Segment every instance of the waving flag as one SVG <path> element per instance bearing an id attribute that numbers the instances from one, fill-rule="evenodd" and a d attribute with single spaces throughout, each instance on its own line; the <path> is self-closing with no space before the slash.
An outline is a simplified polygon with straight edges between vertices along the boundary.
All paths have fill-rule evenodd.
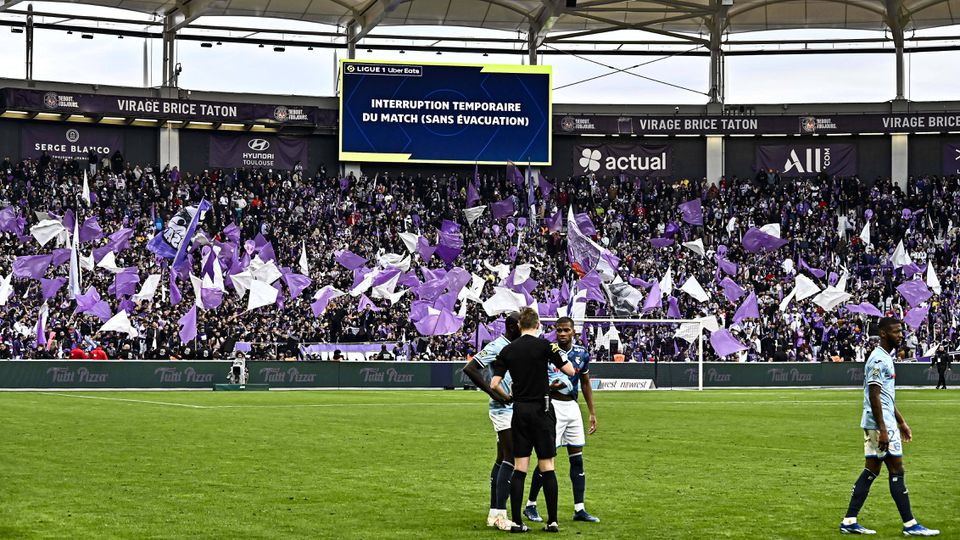
<path id="1" fill-rule="evenodd" d="M 186 255 L 187 247 L 194 235 L 202 212 L 209 210 L 212 205 L 203 199 L 199 205 L 182 208 L 174 217 L 169 220 L 165 229 L 148 242 L 147 248 L 162 258 L 173 259 L 171 267 L 175 270 L 179 270 L 187 260 Z"/>

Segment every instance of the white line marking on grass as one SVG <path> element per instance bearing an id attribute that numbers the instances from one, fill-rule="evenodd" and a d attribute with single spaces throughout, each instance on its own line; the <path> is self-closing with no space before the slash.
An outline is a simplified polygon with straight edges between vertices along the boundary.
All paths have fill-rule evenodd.
<path id="1" fill-rule="evenodd" d="M 74 394 L 70 394 L 46 392 L 41 392 L 42 395 L 57 396 L 62 397 L 114 401 L 137 403 L 182 407 L 198 409 L 206 409 L 211 407 L 198 405 L 169 402 L 146 400 L 142 400 L 123 398 L 118 398 L 98 396 L 91 396 Z"/>
<path id="2" fill-rule="evenodd" d="M 774 404 L 791 405 L 814 404 L 843 404 L 860 403 L 855 400 L 793 400 L 786 399 L 782 400 L 769 400 L 725 401 L 715 400 L 691 401 L 617 401 L 618 404 L 630 403 L 632 404 L 669 405 L 673 404 L 690 405 L 745 404 Z M 960 400 L 925 400 L 907 401 L 906 403 L 910 405 L 919 404 L 931 404 L 960 403 Z"/>
<path id="3" fill-rule="evenodd" d="M 452 402 L 448 403 L 428 402 L 384 402 L 380 403 L 334 403 L 312 404 L 263 405 L 213 405 L 205 407 L 211 409 L 234 408 L 303 408 L 326 407 L 378 406 L 387 406 L 391 407 L 402 406 L 478 406 L 483 404 L 479 402 Z"/>

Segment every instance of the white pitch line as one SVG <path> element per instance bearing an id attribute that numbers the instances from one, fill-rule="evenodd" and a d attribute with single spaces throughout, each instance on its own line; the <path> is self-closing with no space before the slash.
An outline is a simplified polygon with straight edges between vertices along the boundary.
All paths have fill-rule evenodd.
<path id="1" fill-rule="evenodd" d="M 182 407 L 198 409 L 206 409 L 211 407 L 198 405 L 169 402 L 146 400 L 142 400 L 123 398 L 117 398 L 97 396 L 93 396 L 47 392 L 42 392 L 39 394 L 46 395 L 73 398 L 92 399 L 97 400 L 114 401 L 149 404 Z"/>
<path id="2" fill-rule="evenodd" d="M 301 408 L 324 407 L 341 407 L 364 406 L 388 406 L 392 407 L 397 406 L 480 406 L 486 404 L 486 402 L 452 402 L 448 403 L 428 402 L 401 402 L 399 403 L 335 403 L 313 404 L 266 405 L 213 405 L 205 407 L 212 409 L 239 408 Z"/>

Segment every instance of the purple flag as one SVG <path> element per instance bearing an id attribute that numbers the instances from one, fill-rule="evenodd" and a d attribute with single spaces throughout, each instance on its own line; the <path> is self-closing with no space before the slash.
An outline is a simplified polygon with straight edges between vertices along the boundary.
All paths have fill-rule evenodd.
<path id="1" fill-rule="evenodd" d="M 738 284 L 728 277 L 724 277 L 720 284 L 720 286 L 723 290 L 724 295 L 731 303 L 736 302 L 739 298 L 745 294 L 745 290 L 741 287 Z"/>
<path id="2" fill-rule="evenodd" d="M 357 308 L 358 312 L 362 312 L 369 307 L 371 311 L 376 312 L 382 311 L 382 308 L 377 307 L 365 294 L 361 294 L 360 300 Z"/>
<path id="3" fill-rule="evenodd" d="M 492 216 L 496 219 L 501 219 L 512 216 L 515 211 L 513 200 L 510 197 L 501 201 L 491 204 L 491 210 Z"/>
<path id="4" fill-rule="evenodd" d="M 148 242 L 147 248 L 159 256 L 173 260 L 171 268 L 177 271 L 181 270 L 187 261 L 187 248 L 195 234 L 201 214 L 211 208 L 210 203 L 202 199 L 199 205 L 191 211 L 191 207 L 184 207 L 172 218 L 168 222 L 163 230 Z"/>
<path id="5" fill-rule="evenodd" d="M 595 226 L 587 213 L 580 213 L 573 216 L 581 233 L 586 236 L 591 237 L 597 234 Z"/>
<path id="6" fill-rule="evenodd" d="M 683 221 L 689 224 L 696 225 L 703 225 L 703 217 L 702 204 L 700 199 L 695 199 L 678 205 L 679 210 L 680 209 Z"/>
<path id="7" fill-rule="evenodd" d="M 417 245 L 417 251 L 421 258 L 424 263 L 427 263 L 433 255 L 436 250 L 436 246 L 430 246 L 429 242 L 426 238 L 422 236 L 418 238 Z"/>
<path id="8" fill-rule="evenodd" d="M 108 294 L 111 294 L 118 299 L 123 296 L 129 296 L 136 293 L 137 285 L 140 280 L 137 268 L 133 267 L 129 267 L 114 275 L 114 282 L 108 291 Z"/>
<path id="9" fill-rule="evenodd" d="M 240 230 L 239 226 L 234 223 L 230 223 L 223 231 L 225 236 L 231 243 L 235 244 L 239 243 L 240 237 Z"/>
<path id="10" fill-rule="evenodd" d="M 344 250 L 335 253 L 336 262 L 342 265 L 348 270 L 354 270 L 364 265 L 367 261 L 367 259 L 357 255 L 348 250 Z"/>
<path id="11" fill-rule="evenodd" d="M 90 310 L 96 303 L 100 301 L 100 297 L 99 294 L 94 287 L 89 286 L 85 293 L 79 294 L 76 298 L 77 305 L 74 314 L 81 314 Z"/>
<path id="12" fill-rule="evenodd" d="M 744 320 L 750 318 L 759 318 L 760 316 L 758 306 L 757 298 L 755 293 L 751 291 L 750 293 L 744 301 L 736 311 L 732 321 L 738 324 Z"/>
<path id="13" fill-rule="evenodd" d="M 868 302 L 863 302 L 860 304 L 848 304 L 844 306 L 850 313 L 860 313 L 878 317 L 882 317 L 883 313 L 875 306 Z"/>
<path id="14" fill-rule="evenodd" d="M 478 192 L 473 182 L 467 182 L 466 207 L 471 209 L 480 199 Z"/>
<path id="15" fill-rule="evenodd" d="M 85 219 L 78 232 L 80 243 L 84 243 L 92 240 L 96 240 L 103 237 L 103 231 L 98 222 L 96 216 Z"/>
<path id="16" fill-rule="evenodd" d="M 71 255 L 71 249 L 67 248 L 62 248 L 53 250 L 52 255 L 52 266 L 57 267 L 63 264 L 69 260 Z"/>
<path id="17" fill-rule="evenodd" d="M 671 222 L 666 225 L 664 233 L 664 237 L 668 238 L 672 238 L 679 230 L 679 226 L 675 222 Z"/>
<path id="18" fill-rule="evenodd" d="M 728 261 L 722 257 L 718 257 L 718 268 L 722 271 L 730 276 L 736 276 L 738 269 L 738 264 Z"/>
<path id="19" fill-rule="evenodd" d="M 906 300 L 912 308 L 916 308 L 920 304 L 932 297 L 932 293 L 924 282 L 920 280 L 912 280 L 897 286 L 897 290 Z"/>
<path id="20" fill-rule="evenodd" d="M 815 278 L 822 279 L 826 275 L 826 271 L 819 269 L 810 267 L 803 259 L 802 257 L 799 257 L 799 266 L 804 269 L 811 273 Z"/>
<path id="21" fill-rule="evenodd" d="M 545 218 L 545 224 L 549 232 L 551 233 L 560 231 L 562 227 L 562 212 L 558 209 L 553 215 Z"/>
<path id="22" fill-rule="evenodd" d="M 549 182 L 546 179 L 542 174 L 538 174 L 538 181 L 541 192 L 544 199 L 548 199 L 553 189 L 553 185 Z"/>
<path id="23" fill-rule="evenodd" d="M 912 262 L 911 263 L 901 268 L 905 278 L 910 280 L 914 275 L 919 274 L 925 271 L 925 268 L 920 268 L 916 263 Z"/>
<path id="24" fill-rule="evenodd" d="M 176 276 L 175 272 L 171 271 L 170 273 L 169 280 L 170 304 L 174 306 L 181 302 L 181 294 L 179 289 L 176 283 Z"/>
<path id="25" fill-rule="evenodd" d="M 46 345 L 47 343 L 45 328 L 48 310 L 46 303 L 39 309 L 38 318 L 36 326 L 36 346 Z"/>
<path id="26" fill-rule="evenodd" d="M 181 344 L 186 344 L 197 337 L 197 308 L 196 304 L 193 304 L 190 310 L 177 321 L 180 325 L 179 335 Z"/>
<path id="27" fill-rule="evenodd" d="M 429 314 L 414 323 L 418 331 L 422 335 L 448 335 L 459 331 L 463 323 L 463 318 L 455 315 L 452 311 L 445 309 L 441 309 L 437 314 Z"/>
<path id="28" fill-rule="evenodd" d="M 276 261 L 276 255 L 273 247 L 270 242 L 266 242 L 259 250 L 259 255 L 262 261 L 265 262 Z"/>
<path id="29" fill-rule="evenodd" d="M 215 288 L 201 288 L 201 303 L 204 309 L 215 309 L 221 305 L 223 300 L 223 291 Z"/>
<path id="30" fill-rule="evenodd" d="M 747 251 L 751 253 L 770 252 L 774 251 L 787 244 L 788 240 L 782 239 L 768 234 L 755 227 L 751 227 L 744 235 L 742 240 L 742 244 Z"/>
<path id="31" fill-rule="evenodd" d="M 23 232 L 23 226 L 19 221 L 14 207 L 10 206 L 0 210 L 0 232 L 6 232 L 18 235 L 19 237 Z"/>
<path id="32" fill-rule="evenodd" d="M 904 318 L 904 322 L 915 331 L 926 321 L 930 307 L 928 305 L 923 307 L 916 307 L 910 310 Z"/>
<path id="33" fill-rule="evenodd" d="M 40 278 L 41 283 L 42 297 L 44 301 L 56 295 L 59 290 L 66 282 L 66 278 L 62 277 L 52 279 L 48 279 Z"/>
<path id="34" fill-rule="evenodd" d="M 523 175 L 517 166 L 510 161 L 507 166 L 507 178 L 513 181 L 518 188 L 523 187 L 524 179 Z"/>
<path id="35" fill-rule="evenodd" d="M 327 286 L 316 296 L 316 300 L 311 305 L 311 309 L 315 317 L 320 317 L 324 312 L 329 304 L 333 299 L 336 294 L 336 290 L 331 287 Z"/>
<path id="36" fill-rule="evenodd" d="M 292 273 L 287 273 L 282 276 L 287 285 L 291 299 L 295 299 L 308 287 L 312 284 L 312 279 L 299 273 Z"/>
<path id="37" fill-rule="evenodd" d="M 682 316 L 678 304 L 678 300 L 673 296 L 668 296 L 668 307 L 667 316 L 670 318 L 681 318 Z"/>
<path id="38" fill-rule="evenodd" d="M 676 242 L 672 239 L 668 238 L 653 238 L 649 241 L 653 247 L 660 249 L 668 247 L 674 244 Z"/>
<path id="39" fill-rule="evenodd" d="M 718 356 L 722 358 L 747 349 L 747 347 L 740 343 L 727 329 L 721 328 L 711 334 L 710 339 L 711 345 Z"/>
<path id="40" fill-rule="evenodd" d="M 120 229 L 109 236 L 109 240 L 105 246 L 109 246 L 114 253 L 118 253 L 123 250 L 129 248 L 129 241 L 134 234 L 133 229 L 124 227 Z"/>
<path id="41" fill-rule="evenodd" d="M 37 255 L 35 256 L 22 256 L 15 259 L 12 267 L 14 276 L 19 277 L 38 279 L 42 278 L 46 272 L 52 261 L 52 255 Z"/>
<path id="42" fill-rule="evenodd" d="M 647 297 L 644 302 L 643 308 L 643 312 L 646 313 L 662 306 L 662 295 L 659 283 L 654 283 L 650 289 Z"/>

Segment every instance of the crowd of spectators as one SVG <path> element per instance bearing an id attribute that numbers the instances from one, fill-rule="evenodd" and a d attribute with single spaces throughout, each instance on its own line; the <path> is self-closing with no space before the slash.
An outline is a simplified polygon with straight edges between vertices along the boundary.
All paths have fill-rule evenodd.
<path id="1" fill-rule="evenodd" d="M 320 168 L 313 172 L 252 169 L 190 171 L 131 164 L 116 154 L 102 161 L 4 160 L 0 165 L 0 208 L 11 207 L 27 221 L 22 234 L 0 233 L 0 274 L 9 275 L 15 257 L 51 252 L 31 237 L 28 230 L 41 218 L 74 210 L 79 221 L 95 215 L 106 235 L 127 226 L 135 231 L 129 247 L 116 254 L 118 267 L 136 267 L 141 277 L 161 272 L 161 261 L 145 245 L 183 207 L 204 199 L 213 204 L 198 228 L 221 242 L 227 225 L 238 224 L 242 243 L 260 234 L 274 246 L 278 266 L 295 267 L 305 239 L 313 284 L 296 300 L 282 292 L 279 304 L 246 312 L 246 300 L 228 290 L 219 308 L 198 311 L 198 338 L 181 344 L 177 323 L 194 301 L 188 281 L 178 306 L 160 293 L 151 301 L 124 303 L 139 337 L 98 331 L 103 320 L 91 314 L 77 315 L 67 286 L 47 301 L 46 344 L 37 345 L 37 318 L 43 301 L 38 280 L 13 278 L 13 292 L 0 310 L 0 358 L 68 358 L 99 349 L 108 358 L 216 359 L 233 357 L 239 350 L 257 359 L 297 359 L 300 343 L 385 341 L 399 343 L 396 356 L 413 360 L 459 360 L 476 351 L 476 325 L 493 322 L 477 303 L 469 302 L 461 331 L 445 336 L 421 336 L 410 319 L 410 293 L 394 304 L 378 299 L 379 311 L 358 308 L 358 299 L 349 295 L 335 299 L 319 317 L 309 308 L 314 293 L 325 284 L 349 291 L 355 276 L 336 263 L 335 252 L 347 249 L 372 261 L 387 253 L 408 253 L 399 233 L 414 232 L 436 242 L 442 219 L 460 223 L 465 248 L 453 265 L 485 278 L 484 299 L 499 282 L 489 266 L 531 263 L 538 286 L 531 295 L 542 302 L 575 278 L 567 258 L 565 235 L 547 229 L 543 218 L 574 208 L 589 215 L 597 231 L 592 239 L 620 257 L 620 277 L 656 282 L 671 268 L 675 284 L 694 276 L 710 295 L 705 303 L 675 291 L 683 318 L 713 315 L 750 349 L 726 360 L 787 361 L 863 360 L 875 318 L 838 309 L 825 312 L 809 300 L 778 307 L 793 286 L 800 259 L 827 274 L 816 281 L 822 288 L 848 268 L 851 303 L 867 302 L 901 317 L 908 307 L 895 288 L 905 278 L 889 266 L 888 258 L 901 239 L 917 265 L 934 264 L 943 290 L 931 299 L 927 322 L 907 335 L 902 356 L 913 357 L 935 344 L 955 351 L 958 278 L 960 183 L 956 177 L 909 178 L 906 193 L 889 180 L 829 177 L 782 178 L 775 172 L 721 179 L 719 183 L 671 178 L 547 178 L 554 188 L 547 195 L 537 190 L 533 221 L 525 209 L 528 193 L 499 169 L 480 170 L 480 205 L 513 197 L 518 213 L 512 218 L 494 219 L 489 210 L 470 226 L 463 215 L 472 174 L 377 174 L 343 179 Z M 677 325 L 619 325 L 619 351 L 629 361 L 674 361 L 696 358 L 696 345 L 673 337 Z M 721 245 L 727 248 L 725 259 L 739 265 L 734 280 L 759 298 L 760 318 L 732 324 L 737 304 L 727 300 L 719 287 L 716 252 Z M 771 253 L 756 255 L 744 251 L 740 239 L 749 227 L 776 222 L 787 245 Z M 121 300 L 106 294 L 114 275 L 99 268 L 82 274 L 82 289 L 93 286 L 117 313 Z M 695 198 L 703 200 L 703 226 L 690 225 L 680 220 L 677 205 Z M 589 327 L 580 336 L 602 360 L 611 358 L 611 351 L 595 347 L 605 328 Z M 649 239 L 662 237 L 670 223 L 679 225 L 677 245 L 655 248 Z M 589 316 L 611 316 L 605 303 L 591 300 L 586 308 Z M 857 238 L 870 212 L 872 228 L 869 246 Z M 82 173 L 90 175 L 91 205 L 82 202 Z M 702 237 L 704 257 L 678 245 Z M 45 277 L 66 276 L 69 263 L 49 268 Z M 666 318 L 667 301 L 642 318 Z M 424 264 L 414 255 L 414 266 L 444 267 L 436 256 Z M 83 255 L 106 240 L 81 245 Z M 191 273 L 201 272 L 198 256 Z M 708 344 L 705 358 L 716 358 Z"/>

